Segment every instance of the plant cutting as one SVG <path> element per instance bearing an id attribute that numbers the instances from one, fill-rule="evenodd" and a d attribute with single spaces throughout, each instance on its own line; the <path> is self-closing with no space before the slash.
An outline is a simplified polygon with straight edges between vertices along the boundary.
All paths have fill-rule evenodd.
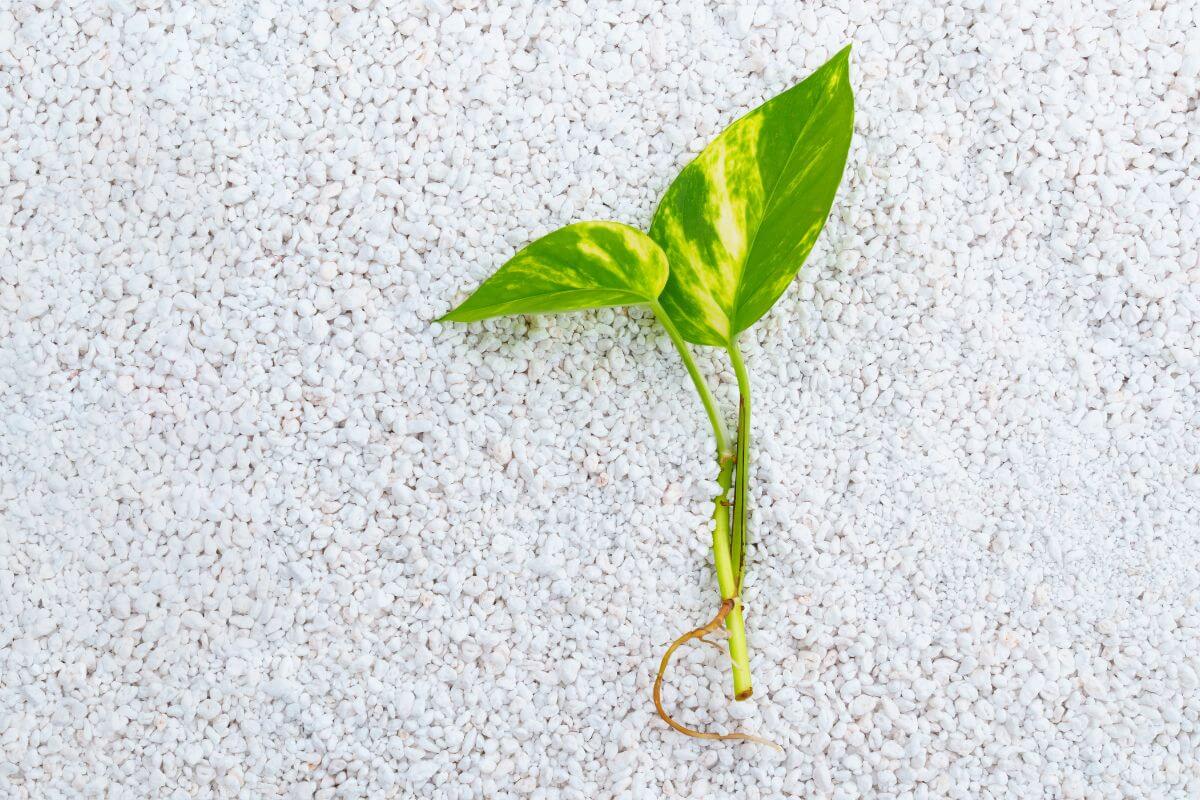
<path id="1" fill-rule="evenodd" d="M 749 537 L 751 386 L 738 339 L 774 305 L 801 268 L 824 226 L 844 170 L 853 128 L 853 98 L 849 80 L 849 45 L 804 80 L 735 121 L 678 174 L 660 202 L 647 233 L 617 222 L 595 221 L 574 223 L 540 238 L 521 250 L 440 321 L 470 322 L 503 315 L 553 313 L 612 306 L 638 305 L 649 308 L 677 349 L 712 428 L 718 492 L 713 499 L 712 554 L 721 603 L 711 621 L 675 639 L 661 659 L 652 697 L 659 715 L 672 728 L 693 737 L 771 742 L 745 733 L 708 733 L 685 727 L 669 716 L 662 703 L 662 683 L 670 658 L 681 645 L 725 627 L 735 700 L 749 699 L 753 690 L 741 592 Z M 737 379 L 738 398 L 735 436 L 728 433 L 725 417 L 691 353 L 690 344 L 724 349 Z"/>

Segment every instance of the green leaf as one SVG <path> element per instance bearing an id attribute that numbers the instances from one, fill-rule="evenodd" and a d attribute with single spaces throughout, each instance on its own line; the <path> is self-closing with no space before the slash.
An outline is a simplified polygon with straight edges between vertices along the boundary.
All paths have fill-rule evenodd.
<path id="1" fill-rule="evenodd" d="M 822 230 L 843 172 L 853 128 L 853 99 L 848 74 L 849 45 L 809 77 L 736 121 L 685 167 L 667 191 L 656 212 L 649 234 L 668 254 L 671 273 L 660 302 L 689 342 L 724 347 L 766 313 L 794 278 Z"/>
<path id="2" fill-rule="evenodd" d="M 649 303 L 657 299 L 668 278 L 668 262 L 661 248 L 644 233 L 621 223 L 593 221 L 568 225 L 535 241 L 517 253 L 460 305 L 437 321 L 470 322 L 503 315 L 563 312 L 600 307 Z"/>

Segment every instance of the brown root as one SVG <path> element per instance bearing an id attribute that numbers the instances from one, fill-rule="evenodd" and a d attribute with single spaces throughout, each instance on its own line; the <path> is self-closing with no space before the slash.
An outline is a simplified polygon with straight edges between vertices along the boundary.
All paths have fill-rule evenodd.
<path id="1" fill-rule="evenodd" d="M 704 739 L 725 741 L 736 740 L 753 742 L 770 746 L 782 752 L 783 748 L 775 742 L 755 735 L 739 732 L 719 734 L 691 729 L 675 721 L 666 711 L 662 702 L 662 687 L 665 673 L 672 655 L 680 646 L 694 639 L 699 639 L 713 645 L 720 647 L 717 643 L 703 638 L 715 631 L 722 625 L 734 606 L 734 599 L 724 599 L 716 616 L 705 625 L 688 632 L 678 638 L 669 646 L 662 659 L 653 687 L 653 700 L 658 714 L 665 723 L 675 730 L 690 737 Z"/>

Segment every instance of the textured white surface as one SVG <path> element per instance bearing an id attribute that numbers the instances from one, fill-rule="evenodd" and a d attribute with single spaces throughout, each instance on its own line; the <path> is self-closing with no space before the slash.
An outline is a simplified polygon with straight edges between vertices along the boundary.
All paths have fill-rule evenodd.
<path id="1" fill-rule="evenodd" d="M 15 1 L 0 9 L 0 787 L 4 798 L 709 798 L 1179 798 L 1200 796 L 1200 349 L 1199 47 L 1193 2 L 851 2 L 819 9 L 808 3 L 586 2 L 504 6 L 470 0 L 312 4 Z M 754 537 L 747 595 L 757 697 L 731 707 L 725 659 L 700 646 L 680 657 L 666 694 L 683 721 L 767 732 L 787 745 L 786 757 L 753 747 L 697 743 L 666 732 L 649 705 L 649 685 L 663 645 L 716 609 L 705 531 L 712 469 L 705 420 L 666 337 L 639 311 L 441 327 L 431 321 L 531 237 L 573 220 L 607 217 L 641 225 L 684 160 L 744 110 L 799 79 L 851 40 L 858 130 L 835 213 L 803 276 L 745 343 L 757 393 Z"/>

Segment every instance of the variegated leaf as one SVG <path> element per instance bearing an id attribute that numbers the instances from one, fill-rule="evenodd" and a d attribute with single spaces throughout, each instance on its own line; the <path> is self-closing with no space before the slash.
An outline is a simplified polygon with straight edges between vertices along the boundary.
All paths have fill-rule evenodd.
<path id="1" fill-rule="evenodd" d="M 757 321 L 777 300 L 802 266 L 823 227 L 843 172 L 853 128 L 853 101 L 848 72 L 848 45 L 807 79 L 737 120 L 685 167 L 667 191 L 655 215 L 649 234 L 667 252 L 671 273 L 660 301 L 687 340 L 699 344 L 724 346 Z"/>
<path id="2" fill-rule="evenodd" d="M 439 321 L 470 322 L 503 315 L 561 312 L 608 306 L 644 304 L 653 301 L 659 296 L 667 279 L 668 267 L 666 257 L 659 246 L 641 231 L 620 223 L 593 221 L 572 224 L 557 230 L 531 243 L 503 265 L 458 307 L 441 317 Z"/>

